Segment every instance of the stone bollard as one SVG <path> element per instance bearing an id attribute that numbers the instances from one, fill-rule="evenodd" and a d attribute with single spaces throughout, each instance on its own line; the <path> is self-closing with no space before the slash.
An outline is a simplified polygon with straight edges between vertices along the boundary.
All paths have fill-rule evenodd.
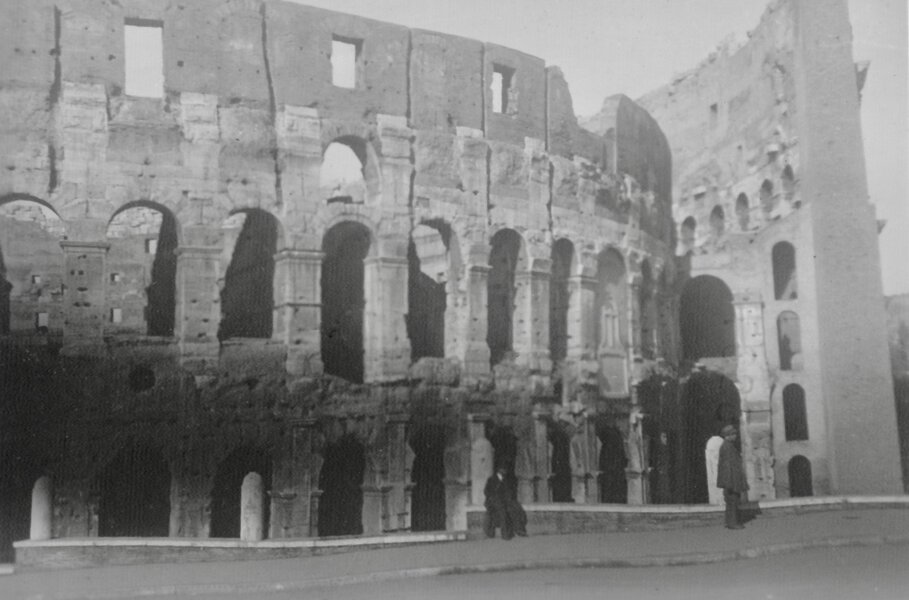
<path id="1" fill-rule="evenodd" d="M 35 483 L 32 491 L 31 508 L 30 533 L 30 540 L 44 540 L 51 539 L 52 535 L 53 508 L 51 479 L 47 476 L 42 476 Z"/>
<path id="2" fill-rule="evenodd" d="M 259 541 L 263 540 L 264 521 L 263 500 L 264 496 L 262 478 L 258 473 L 252 472 L 245 476 L 241 489 L 240 540 L 245 541 Z"/>

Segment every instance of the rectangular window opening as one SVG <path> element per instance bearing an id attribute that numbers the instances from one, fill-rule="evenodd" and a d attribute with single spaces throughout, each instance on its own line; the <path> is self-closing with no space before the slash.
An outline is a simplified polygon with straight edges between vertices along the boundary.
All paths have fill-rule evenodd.
<path id="1" fill-rule="evenodd" d="M 49 325 L 49 313 L 45 312 L 39 312 L 35 314 L 35 324 L 36 330 L 46 332 Z"/>
<path id="2" fill-rule="evenodd" d="M 111 273 L 110 276 L 110 282 L 113 283 L 119 283 L 121 280 L 121 275 L 118 273 Z"/>
<path id="3" fill-rule="evenodd" d="M 40 275 L 32 275 L 31 280 L 32 280 L 32 284 L 36 285 L 40 285 L 42 283 L 42 279 Z"/>
<path id="4" fill-rule="evenodd" d="M 332 67 L 332 84 L 338 87 L 353 89 L 359 86 L 358 67 L 362 45 L 362 40 L 333 36 L 330 60 Z"/>
<path id="5" fill-rule="evenodd" d="M 150 238 L 145 240 L 145 250 L 147 254 L 156 254 L 158 245 L 158 238 Z"/>
<path id="6" fill-rule="evenodd" d="M 112 308 L 110 312 L 110 321 L 113 323 L 122 323 L 122 308 Z"/>
<path id="7" fill-rule="evenodd" d="M 126 18 L 124 29 L 125 47 L 125 93 L 130 96 L 157 98 L 164 98 L 163 32 L 163 23 L 160 21 Z"/>
<path id="8" fill-rule="evenodd" d="M 513 106 L 509 106 L 514 74 L 515 70 L 511 68 L 500 65 L 494 64 L 493 67 L 491 91 L 492 91 L 492 109 L 494 113 L 506 114 L 509 113 L 509 108 L 513 110 Z"/>

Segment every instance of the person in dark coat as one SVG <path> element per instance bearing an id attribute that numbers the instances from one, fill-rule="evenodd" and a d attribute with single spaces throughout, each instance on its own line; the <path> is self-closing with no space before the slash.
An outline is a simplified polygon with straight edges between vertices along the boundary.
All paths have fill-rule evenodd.
<path id="1" fill-rule="evenodd" d="M 739 517 L 739 505 L 742 495 L 749 489 L 743 467 L 741 456 L 735 444 L 738 433 L 736 427 L 732 425 L 728 425 L 722 428 L 721 433 L 724 439 L 719 451 L 716 486 L 724 490 L 725 512 L 725 527 L 731 529 L 740 529 L 744 528 Z"/>
<path id="2" fill-rule="evenodd" d="M 509 540 L 515 535 L 526 536 L 526 514 L 517 499 L 515 491 L 509 482 L 504 468 L 499 467 L 493 475 L 487 481 L 484 488 L 486 513 L 485 530 L 487 537 L 495 537 L 495 529 L 500 527 L 502 539 Z"/>

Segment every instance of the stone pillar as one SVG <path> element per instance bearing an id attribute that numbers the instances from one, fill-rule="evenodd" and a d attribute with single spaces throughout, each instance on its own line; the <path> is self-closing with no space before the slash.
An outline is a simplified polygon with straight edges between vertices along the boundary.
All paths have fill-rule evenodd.
<path id="1" fill-rule="evenodd" d="M 389 438 L 388 425 L 381 419 L 370 419 L 366 437 L 367 441 L 365 449 L 365 468 L 362 489 L 363 495 L 362 518 L 363 534 L 368 535 L 377 535 L 390 529 L 390 518 L 391 514 L 390 495 L 392 488 L 388 483 L 389 471 Z"/>
<path id="2" fill-rule="evenodd" d="M 596 423 L 594 417 L 589 417 L 584 420 L 585 435 L 587 442 L 587 465 L 586 488 L 586 503 L 591 504 L 595 504 L 599 503 L 599 459 L 600 443 L 596 433 Z"/>
<path id="3" fill-rule="evenodd" d="M 31 499 L 30 540 L 46 540 L 52 538 L 53 520 L 53 499 L 51 479 L 47 476 L 42 476 L 34 483 Z"/>
<path id="4" fill-rule="evenodd" d="M 324 254 L 318 251 L 283 249 L 275 257 L 274 293 L 275 303 L 274 333 L 273 338 L 283 342 L 287 352 L 286 367 L 288 374 L 299 377 L 314 377 L 322 374 L 321 349 L 321 287 L 321 266 Z"/>
<path id="5" fill-rule="evenodd" d="M 244 477 L 241 489 L 241 500 L 240 537 L 241 541 L 262 541 L 264 532 L 264 495 L 262 477 L 257 473 L 251 472 Z"/>
<path id="6" fill-rule="evenodd" d="M 489 273 L 491 269 L 487 264 L 472 263 L 467 268 L 467 299 L 464 344 L 462 348 L 462 353 L 459 357 L 462 361 L 462 383 L 469 383 L 488 376 L 490 372 L 490 353 L 487 340 L 488 315 L 487 310 L 487 285 Z"/>
<path id="7" fill-rule="evenodd" d="M 547 259 L 534 259 L 532 268 L 529 272 L 517 273 L 515 279 L 517 292 L 515 302 L 516 306 L 514 324 L 514 349 L 519 354 L 518 362 L 530 368 L 531 372 L 550 374 L 552 369 L 549 346 L 550 295 L 549 288 L 551 276 L 551 261 Z"/>
<path id="8" fill-rule="evenodd" d="M 534 424 L 534 419 L 532 415 L 516 416 L 514 429 L 517 439 L 515 473 L 517 480 L 517 494 L 519 502 L 523 504 L 533 503 L 535 494 L 534 487 L 534 481 L 536 473 L 536 463 L 534 459 L 536 447 Z"/>
<path id="9" fill-rule="evenodd" d="M 643 430 L 643 422 L 644 416 L 640 411 L 637 399 L 638 389 L 636 382 L 632 387 L 632 408 L 629 418 L 629 431 L 626 446 L 628 462 L 626 469 L 627 493 L 627 501 L 629 505 L 640 505 L 647 504 L 648 493 L 647 484 L 647 468 L 644 445 Z"/>
<path id="10" fill-rule="evenodd" d="M 183 240 L 189 244 L 177 248 L 176 301 L 175 334 L 179 343 L 181 354 L 181 365 L 196 375 L 216 372 L 218 364 L 219 345 L 217 335 L 221 316 L 218 280 L 220 265 L 221 248 L 214 245 L 215 232 L 203 227 L 186 227 Z"/>
<path id="11" fill-rule="evenodd" d="M 106 311 L 106 285 L 105 258 L 110 245 L 105 242 L 97 241 L 60 241 L 64 256 L 64 324 L 63 328 L 65 348 L 102 346 Z"/>
<path id="12" fill-rule="evenodd" d="M 311 535 L 311 525 L 317 518 L 317 506 L 314 510 L 311 500 L 311 495 L 318 490 L 318 455 L 314 447 L 315 427 L 315 419 L 298 419 L 289 424 L 290 429 L 283 445 L 279 465 L 275 470 L 272 494 L 272 507 L 269 537 L 273 539 L 306 537 Z"/>
<path id="13" fill-rule="evenodd" d="M 535 410 L 533 414 L 533 428 L 535 451 L 534 501 L 540 503 L 551 503 L 551 489 L 549 483 L 551 472 L 551 456 L 548 436 L 547 419 L 551 417 L 549 411 L 541 410 Z"/>
<path id="14" fill-rule="evenodd" d="M 637 357 L 642 355 L 641 323 L 644 316 L 641 310 L 642 277 L 639 275 L 632 275 L 629 279 L 629 290 L 630 304 L 628 309 L 630 334 L 628 338 L 630 342 L 631 355 Z"/>
<path id="15" fill-rule="evenodd" d="M 410 362 L 411 349 L 406 329 L 405 316 L 408 310 L 408 262 L 406 258 L 390 257 L 370 257 L 364 260 L 365 274 L 365 292 L 366 304 L 364 318 L 364 379 L 368 382 L 384 382 L 400 380 L 406 378 Z"/>
<path id="16" fill-rule="evenodd" d="M 765 338 L 763 328 L 763 307 L 759 294 L 737 294 L 733 301 L 736 317 L 737 383 L 742 403 L 741 439 L 743 459 L 749 486 L 749 498 L 756 500 L 775 498 L 773 462 L 772 433 L 770 414 L 770 393 L 769 376 L 764 350 Z"/>
<path id="17" fill-rule="evenodd" d="M 406 425 L 409 418 L 407 414 L 401 413 L 390 415 L 386 426 L 388 470 L 387 479 L 389 488 L 388 503 L 388 530 L 405 530 L 409 521 L 409 482 L 407 478 L 408 471 L 406 463 L 407 459 L 407 438 Z"/>
<path id="18" fill-rule="evenodd" d="M 569 278 L 570 302 L 568 320 L 568 341 L 566 363 L 563 382 L 564 391 L 563 397 L 567 402 L 575 398 L 579 387 L 596 385 L 598 368 L 596 354 L 599 341 L 597 337 L 596 292 L 597 282 L 596 278 L 581 275 Z"/>
<path id="19" fill-rule="evenodd" d="M 489 419 L 488 415 L 482 414 L 468 415 L 470 442 L 470 471 L 471 493 L 471 505 L 483 505 L 485 500 L 484 495 L 484 489 L 487 479 L 492 476 L 494 467 L 493 463 L 494 457 L 493 447 L 485 432 L 486 424 Z"/>
<path id="20" fill-rule="evenodd" d="M 586 415 L 582 407 L 576 406 L 572 413 L 572 419 L 574 426 L 570 442 L 570 456 L 572 475 L 572 497 L 576 503 L 584 504 L 588 502 L 588 488 L 590 473 L 589 456 L 590 456 L 588 435 L 586 420 Z"/>

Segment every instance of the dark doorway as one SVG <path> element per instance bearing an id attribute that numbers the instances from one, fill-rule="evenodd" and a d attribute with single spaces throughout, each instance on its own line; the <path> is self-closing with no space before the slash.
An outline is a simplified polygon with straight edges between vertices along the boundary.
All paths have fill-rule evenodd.
<path id="1" fill-rule="evenodd" d="M 600 453 L 598 458 L 600 473 L 598 477 L 599 496 L 601 502 L 623 504 L 627 503 L 627 480 L 625 470 L 628 462 L 624 438 L 620 430 L 614 425 L 607 422 L 597 423 L 596 433 L 601 443 Z"/>
<path id="2" fill-rule="evenodd" d="M 522 247 L 522 240 L 519 234 L 513 230 L 503 229 L 492 237 L 489 264 L 491 268 L 488 276 L 487 301 L 488 308 L 487 313 L 487 341 L 490 352 L 490 363 L 494 366 L 500 362 L 508 352 L 513 351 L 513 318 L 515 307 L 515 274 L 519 264 Z"/>
<path id="3" fill-rule="evenodd" d="M 783 408 L 785 433 L 786 441 L 799 441 L 808 440 L 808 426 L 804 390 L 799 384 L 789 384 L 783 390 Z"/>
<path id="4" fill-rule="evenodd" d="M 353 382 L 362 383 L 364 375 L 363 323 L 365 306 L 364 283 L 364 262 L 370 247 L 370 231 L 362 225 L 354 222 L 343 222 L 331 228 L 326 234 L 323 244 L 325 255 L 321 272 L 322 304 L 321 351 L 325 373 L 341 377 Z"/>
<path id="5" fill-rule="evenodd" d="M 222 319 L 219 330 L 219 339 L 224 340 L 237 337 L 254 338 L 271 338 L 273 326 L 274 302 L 273 280 L 274 274 L 274 259 L 277 249 L 278 226 L 274 217 L 262 210 L 245 210 L 245 219 L 234 249 L 232 258 L 226 273 L 224 288 L 221 294 Z"/>
<path id="6" fill-rule="evenodd" d="M 0 563 L 14 563 L 15 553 L 12 544 L 16 541 L 29 539 L 30 533 L 31 503 L 32 490 L 35 483 L 44 473 L 39 464 L 28 455 L 16 452 L 12 452 L 2 457 L 3 468 L 0 472 Z"/>
<path id="7" fill-rule="evenodd" d="M 100 474 L 99 481 L 98 536 L 103 537 L 123 536 L 130 537 L 165 537 L 169 536 L 171 475 L 168 464 L 158 450 L 143 445 L 130 445 L 120 451 L 111 463 Z"/>
<path id="8" fill-rule="evenodd" d="M 415 531 L 437 531 L 446 529 L 446 510 L 444 476 L 445 431 L 441 425 L 424 425 L 417 430 L 409 442 L 414 453 L 411 478 L 413 483 L 411 529 Z"/>
<path id="9" fill-rule="evenodd" d="M 719 433 L 723 426 L 731 424 L 737 426 L 741 409 L 738 391 L 733 382 L 719 373 L 706 371 L 692 374 L 682 390 L 682 411 L 684 416 L 683 447 L 684 458 L 680 480 L 685 489 L 683 496 L 685 503 L 705 503 L 709 501 L 705 454 L 706 444 L 709 438 Z"/>
<path id="10" fill-rule="evenodd" d="M 804 497 L 813 496 L 812 470 L 810 461 L 805 456 L 797 455 L 792 458 L 788 465 L 788 472 L 791 497 Z"/>
<path id="11" fill-rule="evenodd" d="M 319 503 L 318 524 L 319 537 L 363 534 L 362 519 L 363 495 L 362 487 L 365 468 L 365 448 L 351 435 L 345 435 L 335 442 L 327 445 L 324 450 L 324 461 L 319 478 L 319 486 L 322 492 Z"/>
<path id="12" fill-rule="evenodd" d="M 572 476 L 570 450 L 570 436 L 559 422 L 555 420 L 548 428 L 548 439 L 551 446 L 551 468 L 552 474 L 550 478 L 551 497 L 553 502 L 573 502 L 572 485 Z"/>
<path id="13" fill-rule="evenodd" d="M 263 531 L 267 537 L 269 529 L 270 504 L 267 500 L 267 492 L 270 488 L 272 476 L 271 471 L 271 463 L 268 453 L 260 449 L 249 447 L 242 447 L 235 450 L 225 458 L 219 466 L 214 482 L 211 495 L 210 538 L 239 538 L 241 530 L 241 491 L 244 478 L 253 471 L 261 476 L 266 499 L 263 503 Z"/>
<path id="14" fill-rule="evenodd" d="M 700 276 L 692 279 L 686 283 L 680 302 L 680 325 L 682 340 L 683 359 L 692 362 L 705 357 L 732 357 L 736 355 L 735 334 L 735 317 L 731 291 L 722 280 L 711 276 Z"/>

